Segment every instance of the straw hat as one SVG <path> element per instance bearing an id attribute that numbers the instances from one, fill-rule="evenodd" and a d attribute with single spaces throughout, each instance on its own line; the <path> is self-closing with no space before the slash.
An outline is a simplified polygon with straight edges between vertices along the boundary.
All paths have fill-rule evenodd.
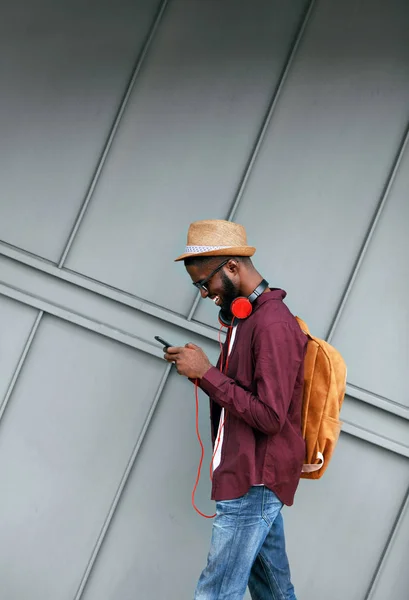
<path id="1" fill-rule="evenodd" d="M 189 227 L 187 239 L 187 244 L 184 253 L 174 260 L 180 261 L 193 256 L 253 256 L 256 250 L 254 247 L 247 245 L 247 240 L 245 228 L 241 225 L 229 221 L 221 220 L 204 220 L 192 223 Z"/>

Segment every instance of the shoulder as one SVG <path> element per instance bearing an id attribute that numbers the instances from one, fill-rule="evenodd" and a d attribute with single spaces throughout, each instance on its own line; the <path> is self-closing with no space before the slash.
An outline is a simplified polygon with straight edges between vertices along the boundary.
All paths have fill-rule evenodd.
<path id="1" fill-rule="evenodd" d="M 277 299 L 265 303 L 254 313 L 253 335 L 255 338 L 268 336 L 292 338 L 297 344 L 304 346 L 306 342 L 306 336 L 301 330 L 299 325 L 296 319 L 287 306 L 282 300 Z"/>
<path id="2" fill-rule="evenodd" d="M 257 308 L 254 314 L 254 327 L 257 329 L 268 327 L 275 324 L 284 323 L 291 326 L 296 325 L 298 326 L 296 319 L 287 306 L 281 299 L 272 299 Z"/>

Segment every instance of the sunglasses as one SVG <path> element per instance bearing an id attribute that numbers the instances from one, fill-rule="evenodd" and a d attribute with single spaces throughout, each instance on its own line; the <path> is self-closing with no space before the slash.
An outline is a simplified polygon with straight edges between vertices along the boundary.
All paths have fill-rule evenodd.
<path id="1" fill-rule="evenodd" d="M 216 273 L 225 265 L 229 262 L 230 258 L 229 258 L 225 260 L 215 269 L 215 270 L 210 273 L 211 274 L 204 279 L 203 279 L 196 282 L 192 282 L 195 287 L 206 292 L 207 293 L 209 293 L 208 284 L 209 282 Z"/>

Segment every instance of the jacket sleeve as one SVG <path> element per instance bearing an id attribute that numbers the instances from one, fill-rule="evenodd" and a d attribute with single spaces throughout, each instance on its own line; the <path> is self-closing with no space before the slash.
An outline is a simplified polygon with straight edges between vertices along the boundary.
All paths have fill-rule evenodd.
<path id="1" fill-rule="evenodd" d="M 297 335 L 286 322 L 275 322 L 258 331 L 254 337 L 253 350 L 255 365 L 254 377 L 255 393 L 250 392 L 240 386 L 232 379 L 213 367 L 205 374 L 200 383 L 200 387 L 217 403 L 254 428 L 268 435 L 273 435 L 279 433 L 284 425 L 292 397 L 295 384 L 300 365 L 304 357 L 304 349 Z"/>

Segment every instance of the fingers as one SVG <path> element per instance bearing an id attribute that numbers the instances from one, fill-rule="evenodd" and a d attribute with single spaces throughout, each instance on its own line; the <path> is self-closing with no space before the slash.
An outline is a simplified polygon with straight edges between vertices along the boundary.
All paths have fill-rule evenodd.
<path id="1" fill-rule="evenodd" d="M 188 343 L 183 347 L 172 347 L 164 348 L 164 352 L 167 354 L 172 355 L 182 354 L 185 348 L 193 350 L 200 350 L 200 348 L 196 345 L 192 343 Z"/>
<path id="2" fill-rule="evenodd" d="M 165 348 L 166 353 L 171 355 L 174 354 L 178 354 L 184 349 L 180 347 L 168 347 L 167 349 Z"/>
<path id="3" fill-rule="evenodd" d="M 164 348 L 165 355 L 164 353 L 164 359 L 168 362 L 172 363 L 176 363 L 177 360 L 183 350 L 183 348 L 175 347 Z"/>
<path id="4" fill-rule="evenodd" d="M 184 348 L 174 347 L 167 347 L 169 348 L 164 348 L 164 352 L 165 354 L 164 358 L 169 361 L 174 362 L 180 354 L 183 349 Z"/>

